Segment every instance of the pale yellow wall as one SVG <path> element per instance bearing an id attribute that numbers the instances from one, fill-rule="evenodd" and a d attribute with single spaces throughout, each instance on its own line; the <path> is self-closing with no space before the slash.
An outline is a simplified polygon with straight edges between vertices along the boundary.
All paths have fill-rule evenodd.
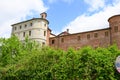
<path id="1" fill-rule="evenodd" d="M 13 25 L 12 28 L 12 34 L 15 34 L 20 40 L 24 40 L 26 38 L 24 37 L 23 36 L 23 32 L 27 33 L 26 34 L 27 37 L 28 35 L 29 39 L 40 42 L 40 43 L 45 42 L 46 44 L 46 40 L 47 32 L 48 25 L 47 21 L 40 19 L 35 19 L 33 20 L 29 20 L 31 21 L 24 22 L 17 24 Z M 29 31 L 31 31 L 31 36 L 29 36 Z M 44 36 L 44 31 L 46 31 L 46 36 Z M 25 25 L 26 23 L 27 27 L 25 29 Z M 15 31 L 15 26 L 17 28 Z M 32 26 L 29 25 L 32 23 Z M 22 26 L 21 30 L 20 27 L 20 26 Z"/>

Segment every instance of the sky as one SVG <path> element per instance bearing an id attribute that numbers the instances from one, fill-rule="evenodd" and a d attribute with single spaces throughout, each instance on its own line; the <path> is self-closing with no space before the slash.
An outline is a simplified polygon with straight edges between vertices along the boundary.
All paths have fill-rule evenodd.
<path id="1" fill-rule="evenodd" d="M 34 17 L 34 18 L 38 18 L 40 17 L 40 13 L 45 12 L 47 13 L 47 19 L 50 23 L 49 22 L 49 27 L 52 31 L 52 33 L 57 34 L 61 33 L 62 32 L 67 30 L 68 28 L 70 33 L 75 33 L 88 31 L 95 30 L 99 29 L 108 28 L 109 26 L 108 20 L 111 16 L 120 14 L 120 0 L 1 0 L 0 3 L 0 37 L 7 38 L 9 38 L 11 34 L 11 25 L 16 23 L 31 19 Z"/>

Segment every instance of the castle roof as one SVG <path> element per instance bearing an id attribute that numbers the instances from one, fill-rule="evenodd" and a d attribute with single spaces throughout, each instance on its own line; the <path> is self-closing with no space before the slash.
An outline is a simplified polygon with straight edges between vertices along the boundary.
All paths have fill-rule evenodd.
<path id="1" fill-rule="evenodd" d="M 32 19 L 24 21 L 17 23 L 10 25 L 12 26 L 16 25 L 27 22 L 34 20 L 42 20 L 47 21 L 48 25 L 49 23 L 50 22 L 46 19 L 40 18 L 32 18 Z"/>
<path id="2" fill-rule="evenodd" d="M 109 27 L 107 28 L 101 29 L 88 31 L 75 33 L 69 34 L 71 33 L 63 32 L 58 35 L 57 36 L 62 36 L 60 37 L 67 36 L 73 35 L 82 34 L 94 32 L 105 30 L 109 30 L 110 28 Z M 53 36 L 53 38 L 54 38 L 54 37 Z M 55 36 L 55 37 L 56 37 L 56 36 Z"/>

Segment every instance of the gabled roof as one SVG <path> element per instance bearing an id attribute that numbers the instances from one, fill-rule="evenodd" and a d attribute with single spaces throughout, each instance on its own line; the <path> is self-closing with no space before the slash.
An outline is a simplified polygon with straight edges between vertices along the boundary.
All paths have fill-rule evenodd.
<path id="1" fill-rule="evenodd" d="M 58 36 L 68 35 L 71 34 L 66 31 L 63 32 L 57 35 Z"/>

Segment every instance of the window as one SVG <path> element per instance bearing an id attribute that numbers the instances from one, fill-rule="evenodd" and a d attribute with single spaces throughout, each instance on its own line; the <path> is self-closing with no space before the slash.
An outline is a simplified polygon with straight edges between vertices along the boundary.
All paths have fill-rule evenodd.
<path id="1" fill-rule="evenodd" d="M 81 38 L 79 35 L 77 39 L 79 40 L 77 41 L 81 40 Z"/>
<path id="2" fill-rule="evenodd" d="M 42 42 L 42 46 L 46 45 L 45 44 L 45 42 Z"/>
<path id="3" fill-rule="evenodd" d="M 108 31 L 105 32 L 105 37 L 109 36 L 108 35 Z"/>
<path id="4" fill-rule="evenodd" d="M 22 27 L 23 26 L 18 27 L 21 29 Z"/>
<path id="5" fill-rule="evenodd" d="M 118 32 L 118 26 L 115 26 L 114 28 L 114 32 Z"/>
<path id="6" fill-rule="evenodd" d="M 25 37 L 25 32 L 23 32 L 23 37 Z"/>
<path id="7" fill-rule="evenodd" d="M 64 42 L 64 38 L 61 38 L 61 42 Z"/>
<path id="8" fill-rule="evenodd" d="M 17 30 L 17 27 L 13 28 L 16 30 Z"/>
<path id="9" fill-rule="evenodd" d="M 90 39 L 90 34 L 87 34 L 87 39 Z"/>
<path id="10" fill-rule="evenodd" d="M 94 33 L 94 37 L 97 38 L 98 37 L 98 33 Z"/>
<path id="11" fill-rule="evenodd" d="M 48 25 L 44 24 L 45 27 Z"/>
<path id="12" fill-rule="evenodd" d="M 44 36 L 46 36 L 46 31 L 44 31 Z"/>
<path id="13" fill-rule="evenodd" d="M 34 24 L 30 23 L 30 27 L 31 26 Z"/>
<path id="14" fill-rule="evenodd" d="M 25 29 L 27 27 L 26 23 L 25 25 Z"/>
<path id="15" fill-rule="evenodd" d="M 31 31 L 29 31 L 29 36 L 31 36 Z"/>
<path id="16" fill-rule="evenodd" d="M 55 42 L 55 40 L 52 40 L 52 44 L 56 43 Z"/>

